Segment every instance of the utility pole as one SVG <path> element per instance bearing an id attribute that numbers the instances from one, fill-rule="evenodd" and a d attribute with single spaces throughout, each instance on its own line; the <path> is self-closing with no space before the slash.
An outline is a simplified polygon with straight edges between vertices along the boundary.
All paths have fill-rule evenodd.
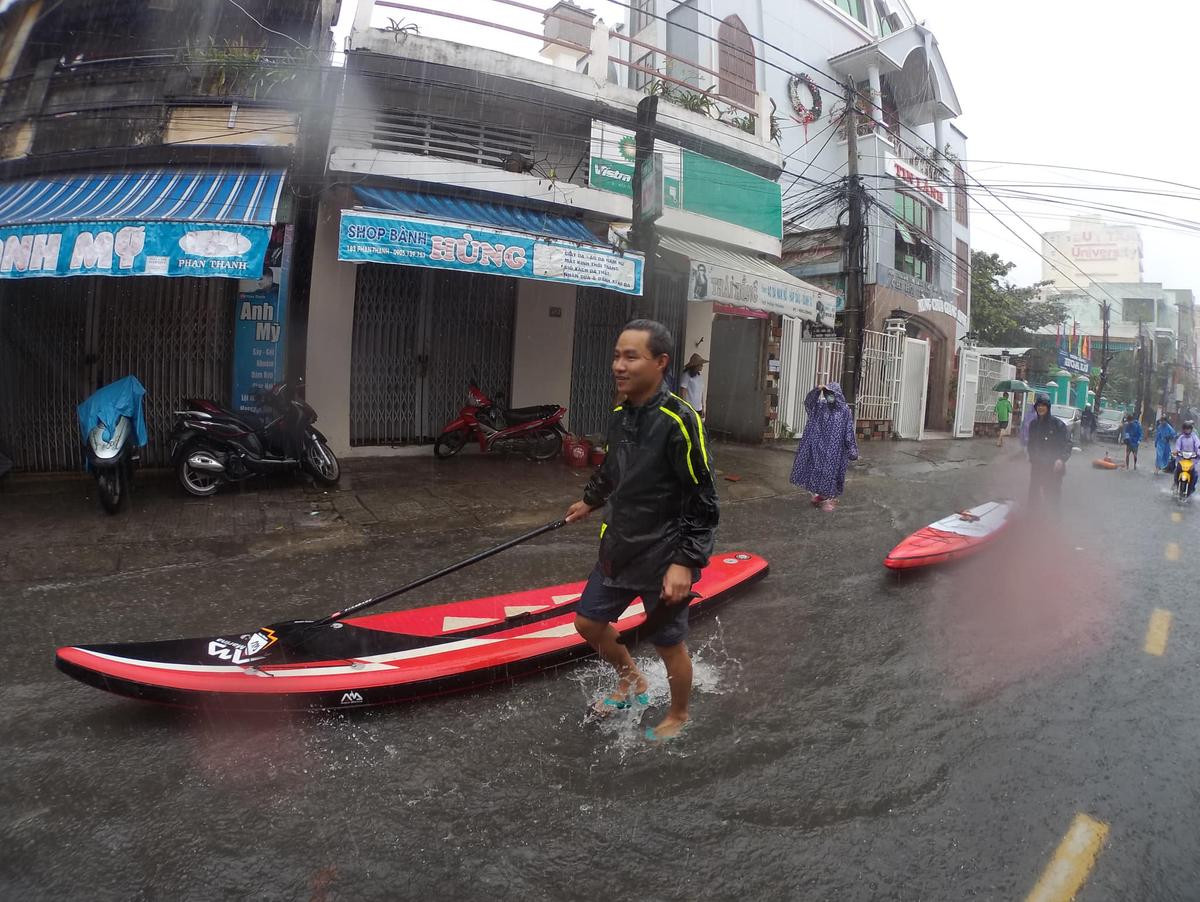
<path id="1" fill-rule="evenodd" d="M 1144 338 L 1142 328 L 1143 320 L 1139 318 L 1138 323 L 1135 376 L 1136 384 L 1135 417 L 1140 423 L 1143 418 L 1144 378 L 1143 374 L 1145 353 Z"/>
<path id="2" fill-rule="evenodd" d="M 1094 411 L 1098 416 L 1100 409 L 1100 404 L 1106 384 L 1108 375 L 1108 366 L 1111 359 L 1109 352 L 1109 329 L 1111 305 L 1106 301 L 1101 303 L 1102 321 L 1102 347 L 1100 376 L 1094 401 Z"/>
<path id="3" fill-rule="evenodd" d="M 841 384 L 846 399 L 853 409 L 855 403 L 860 367 L 863 324 L 863 310 L 864 252 L 863 199 L 858 167 L 857 138 L 857 88 L 852 78 L 847 85 L 845 122 L 847 133 L 848 173 L 847 186 L 849 210 L 847 231 L 844 241 L 844 265 L 846 273 L 846 304 L 843 316 L 844 334 L 843 370 Z"/>
<path id="4" fill-rule="evenodd" d="M 632 188 L 632 226 L 630 234 L 630 243 L 645 254 L 645 267 L 643 272 L 644 294 L 648 291 L 651 281 L 653 262 L 658 243 L 657 232 L 653 223 L 662 215 L 662 185 L 661 172 L 657 165 L 654 151 L 658 104 L 658 96 L 646 96 L 638 103 L 635 137 L 636 152 Z"/>

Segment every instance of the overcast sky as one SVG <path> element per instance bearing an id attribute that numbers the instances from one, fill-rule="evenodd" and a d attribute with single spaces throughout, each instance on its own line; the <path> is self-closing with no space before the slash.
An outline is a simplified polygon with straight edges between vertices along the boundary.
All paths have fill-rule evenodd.
<path id="1" fill-rule="evenodd" d="M 970 173 L 990 187 L 1067 197 L 1066 204 L 1005 197 L 1006 202 L 1039 231 L 1065 227 L 1071 212 L 1088 213 L 1081 203 L 1110 205 L 1200 222 L 1200 167 L 1195 163 L 1198 136 L 1194 40 L 1200 32 L 1200 4 L 1189 0 L 1131 5 L 1025 0 L 985 3 L 974 0 L 909 0 L 914 12 L 936 35 L 964 111 L 957 124 L 968 136 Z M 1150 225 L 1125 215 L 1109 213 L 1107 221 L 1139 224 L 1145 244 L 1145 280 L 1200 291 L 1200 232 L 1177 226 Z M 972 246 L 995 252 L 1018 264 L 1013 277 L 1024 283 L 1041 279 L 1041 259 L 1006 228 L 1007 224 L 1040 252 L 1038 235 L 984 192 L 977 191 L 983 204 L 1001 219 L 976 209 L 972 218 Z M 386 26 L 388 17 L 418 22 L 424 35 L 535 57 L 541 44 L 490 28 L 377 7 L 373 24 Z M 510 25 L 537 33 L 541 17 L 489 0 L 416 0 L 410 4 L 444 8 L 486 20 L 500 13 Z M 1162 180 L 1169 183 L 1012 163 L 1052 164 L 1111 171 Z M 601 0 L 584 4 L 612 23 L 622 21 L 624 9 Z M 345 0 L 339 32 L 346 33 L 353 18 L 356 0 Z M 530 5 L 549 6 L 551 0 L 526 0 Z"/>

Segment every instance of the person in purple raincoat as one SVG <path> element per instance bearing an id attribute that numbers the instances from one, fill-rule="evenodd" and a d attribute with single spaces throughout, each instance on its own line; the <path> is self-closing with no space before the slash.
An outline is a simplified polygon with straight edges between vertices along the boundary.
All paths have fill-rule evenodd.
<path id="1" fill-rule="evenodd" d="M 799 443 L 790 479 L 791 483 L 810 491 L 812 504 L 827 512 L 835 510 L 836 500 L 844 491 L 845 476 L 848 463 L 859 458 L 853 414 L 838 383 L 829 382 L 810 391 L 804 401 L 808 420 Z"/>

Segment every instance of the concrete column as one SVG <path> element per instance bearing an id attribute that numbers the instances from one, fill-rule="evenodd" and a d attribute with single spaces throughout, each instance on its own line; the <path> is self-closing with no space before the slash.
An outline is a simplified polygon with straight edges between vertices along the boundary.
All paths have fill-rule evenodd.
<path id="1" fill-rule="evenodd" d="M 577 290 L 575 286 L 543 281 L 521 280 L 518 285 L 514 337 L 511 403 L 514 407 L 553 404 L 568 406 L 568 420 L 571 388 L 574 330 Z"/>
<path id="2" fill-rule="evenodd" d="M 338 233 L 341 205 L 336 194 L 329 201 L 323 202 L 318 212 L 312 272 L 308 332 L 306 393 L 308 401 L 320 415 L 319 425 L 335 454 L 346 455 L 350 449 L 349 421 L 350 409 L 350 374 L 357 265 L 337 261 Z"/>
<path id="3" fill-rule="evenodd" d="M 374 0 L 359 0 L 354 19 L 351 31 L 352 36 L 355 32 L 361 34 L 369 30 L 374 6 Z"/>
<path id="4" fill-rule="evenodd" d="M 944 124 L 945 120 L 940 117 L 934 119 L 935 162 L 937 162 L 937 158 L 944 152 L 946 144 L 945 131 Z"/>
<path id="5" fill-rule="evenodd" d="M 757 120 L 756 125 L 756 136 L 763 145 L 771 143 L 771 133 L 770 122 L 772 111 L 771 99 L 767 90 L 760 90 L 756 95 Z"/>
<path id="6" fill-rule="evenodd" d="M 590 50 L 590 55 L 588 59 L 588 73 L 595 81 L 606 82 L 608 77 L 610 40 L 609 27 L 602 18 L 597 18 L 591 31 Z"/>
<path id="7" fill-rule="evenodd" d="M 872 116 L 877 128 L 882 128 L 884 121 L 882 111 L 882 95 L 880 71 L 877 65 L 869 65 L 868 70 L 868 78 L 870 87 L 872 107 Z"/>

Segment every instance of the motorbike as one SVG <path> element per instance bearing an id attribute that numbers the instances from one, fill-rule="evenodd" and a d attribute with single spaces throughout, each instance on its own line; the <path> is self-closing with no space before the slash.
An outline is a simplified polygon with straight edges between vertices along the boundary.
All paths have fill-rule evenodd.
<path id="1" fill-rule="evenodd" d="M 183 489 L 194 497 L 212 496 L 222 484 L 242 481 L 254 476 L 304 471 L 321 486 L 334 486 L 340 478 L 340 466 L 325 437 L 313 424 L 318 414 L 303 398 L 303 380 L 279 383 L 256 396 L 264 409 L 264 416 L 232 411 L 208 399 L 184 399 L 184 409 L 175 412 L 176 421 L 170 438 L 171 462 Z"/>
<path id="2" fill-rule="evenodd" d="M 434 446 L 434 454 L 439 459 L 447 459 L 457 454 L 471 440 L 477 441 L 481 452 L 519 452 L 536 461 L 550 460 L 559 454 L 565 432 L 561 422 L 567 409 L 559 405 L 546 405 L 512 409 L 493 401 L 472 381 L 469 386 L 467 406 L 463 407 L 458 416 L 444 427 Z"/>
<path id="3" fill-rule="evenodd" d="M 100 389 L 81 404 L 77 412 L 84 439 L 83 446 L 86 468 L 96 479 L 98 496 L 102 507 L 108 514 L 116 514 L 123 508 L 133 488 L 134 473 L 140 458 L 136 448 L 145 442 L 145 427 L 141 420 L 141 407 L 145 389 L 135 377 L 130 376 Z"/>
<path id="4" fill-rule="evenodd" d="M 1197 456 L 1194 452 L 1182 451 L 1175 454 L 1175 478 L 1177 493 L 1177 500 L 1181 502 L 1188 501 L 1194 491 L 1195 486 L 1196 470 L 1195 463 Z"/>

